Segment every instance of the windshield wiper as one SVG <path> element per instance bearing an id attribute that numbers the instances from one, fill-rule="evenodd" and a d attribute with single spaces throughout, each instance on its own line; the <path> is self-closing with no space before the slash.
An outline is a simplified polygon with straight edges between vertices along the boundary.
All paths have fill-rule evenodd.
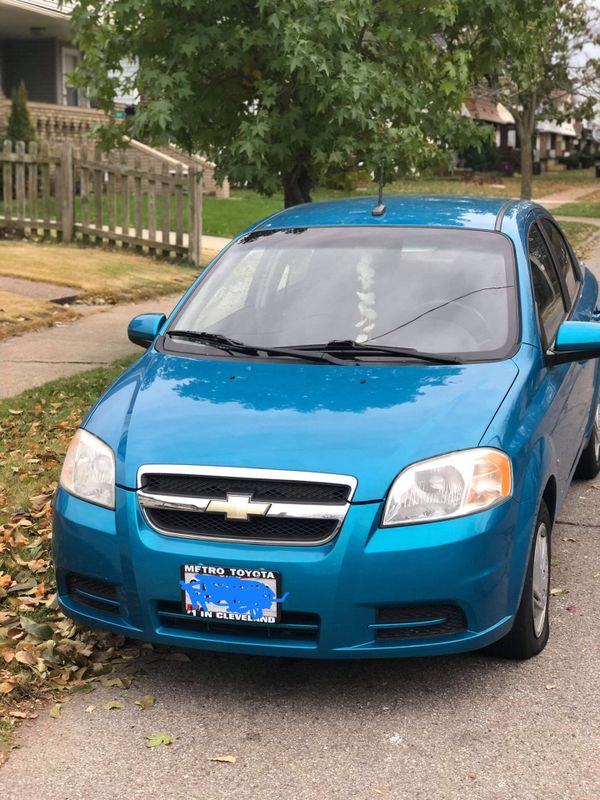
<path id="1" fill-rule="evenodd" d="M 388 355 L 398 358 L 409 358 L 437 364 L 460 364 L 464 363 L 460 358 L 449 356 L 442 356 L 430 353 L 422 352 L 412 348 L 404 348 L 375 344 L 368 342 L 361 343 L 351 340 L 332 340 L 326 343 L 302 345 L 297 345 L 294 349 L 309 351 L 320 351 L 326 354 L 342 353 L 349 353 L 359 356 L 383 356 Z"/>
<path id="2" fill-rule="evenodd" d="M 208 344 L 219 349 L 223 349 L 239 347 L 247 347 L 244 343 L 228 337 L 221 334 L 208 332 L 200 332 L 188 330 L 169 330 L 166 335 L 173 337 L 177 337 Z"/>
<path id="3" fill-rule="evenodd" d="M 168 336 L 182 338 L 208 345 L 212 347 L 226 351 L 232 355 L 236 353 L 254 356 L 260 356 L 289 357 L 314 363 L 326 362 L 344 365 L 348 361 L 323 352 L 312 355 L 295 348 L 267 347 L 247 344 L 218 333 L 208 332 L 199 332 L 187 330 L 166 331 Z"/>

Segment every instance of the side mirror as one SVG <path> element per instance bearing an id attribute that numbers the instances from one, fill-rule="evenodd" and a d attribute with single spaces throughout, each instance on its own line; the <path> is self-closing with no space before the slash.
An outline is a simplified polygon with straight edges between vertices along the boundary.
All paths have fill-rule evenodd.
<path id="1" fill-rule="evenodd" d="M 553 350 L 549 355 L 551 363 L 557 364 L 596 358 L 600 358 L 600 322 L 593 322 L 565 321 L 559 326 Z"/>
<path id="2" fill-rule="evenodd" d="M 145 348 L 150 346 L 158 334 L 162 326 L 166 320 L 166 315 L 159 313 L 147 313 L 134 317 L 131 321 L 128 326 L 127 334 L 130 341 L 135 344 Z"/>

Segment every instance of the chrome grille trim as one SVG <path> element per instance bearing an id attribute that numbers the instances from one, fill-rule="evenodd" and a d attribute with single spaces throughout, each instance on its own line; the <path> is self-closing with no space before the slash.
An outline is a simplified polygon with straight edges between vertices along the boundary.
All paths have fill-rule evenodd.
<path id="1" fill-rule="evenodd" d="M 357 481 L 353 476 L 336 474 L 285 470 L 217 467 L 190 465 L 171 465 L 149 464 L 139 468 L 137 475 L 137 495 L 143 517 L 148 525 L 161 534 L 182 538 L 226 542 L 294 546 L 315 546 L 327 543 L 337 536 L 350 506 L 350 502 L 356 489 Z M 349 488 L 348 501 L 341 504 L 326 503 L 272 502 L 264 516 L 274 518 L 319 519 L 336 520 L 337 524 L 332 533 L 325 538 L 306 542 L 288 539 L 270 539 L 250 538 L 242 536 L 218 537 L 207 534 L 191 534 L 171 531 L 159 528 L 150 518 L 145 509 L 162 509 L 201 513 L 206 511 L 213 497 L 197 497 L 152 493 L 144 490 L 144 474 L 158 474 L 254 479 L 296 482 L 342 484 Z M 245 521 L 239 521 L 241 527 Z"/>

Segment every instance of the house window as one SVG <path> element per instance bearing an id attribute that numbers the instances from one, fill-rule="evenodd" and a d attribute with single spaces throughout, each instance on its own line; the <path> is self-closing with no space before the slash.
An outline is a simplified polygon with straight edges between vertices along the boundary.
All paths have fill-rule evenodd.
<path id="1" fill-rule="evenodd" d="M 80 54 L 78 50 L 74 48 L 62 48 L 62 96 L 64 104 L 70 106 L 87 106 L 88 104 L 79 89 L 74 87 L 69 84 L 69 77 L 78 66 L 80 59 Z"/>

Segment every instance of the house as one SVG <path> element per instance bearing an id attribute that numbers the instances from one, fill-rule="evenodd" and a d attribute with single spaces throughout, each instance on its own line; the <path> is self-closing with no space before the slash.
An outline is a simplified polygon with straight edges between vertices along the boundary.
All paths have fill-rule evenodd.
<path id="1" fill-rule="evenodd" d="M 585 121 L 572 123 L 567 121 L 559 123 L 551 120 L 539 120 L 536 125 L 534 144 L 534 162 L 538 162 L 540 171 L 557 168 L 569 156 L 575 153 L 583 153 L 593 158 L 600 150 L 600 120 Z M 462 114 L 484 124 L 493 126 L 495 130 L 495 142 L 503 157 L 517 166 L 520 144 L 513 116 L 505 106 L 482 97 L 471 97 L 463 106 Z"/>
<path id="2" fill-rule="evenodd" d="M 574 125 L 569 122 L 559 123 L 547 120 L 537 122 L 536 129 L 534 156 L 535 160 L 540 162 L 548 168 L 554 167 L 559 163 L 558 159 L 569 156 L 575 150 L 579 149 L 580 140 Z"/>
<path id="3" fill-rule="evenodd" d="M 69 5 L 61 7 L 55 0 L 0 0 L 0 84 L 5 95 L 9 96 L 22 80 L 26 83 L 30 99 L 34 102 L 89 108 L 90 102 L 78 90 L 68 85 L 68 76 L 78 64 L 79 53 L 69 40 Z"/>
<path id="4" fill-rule="evenodd" d="M 494 130 L 495 153 L 488 159 L 486 164 L 477 169 L 490 170 L 498 169 L 508 175 L 512 175 L 518 165 L 518 140 L 513 116 L 503 105 L 494 101 L 481 97 L 471 96 L 463 106 L 462 111 L 463 115 L 472 119 L 482 125 L 492 126 Z"/>
<path id="5" fill-rule="evenodd" d="M 73 44 L 70 37 L 70 14 L 73 4 L 52 0 L 0 0 L 0 138 L 8 120 L 11 92 L 23 81 L 28 92 L 30 112 L 39 140 L 54 143 L 70 140 L 79 147 L 86 142 L 93 142 L 93 127 L 105 121 L 105 116 L 85 93 L 69 84 L 69 76 L 80 62 L 80 52 Z M 193 163 L 202 167 L 204 193 L 224 197 L 229 197 L 229 185 L 226 179 L 221 186 L 214 181 L 214 164 L 198 156 L 190 157 L 171 147 L 160 150 L 144 147 L 141 158 L 155 160 L 158 170 L 162 163 L 174 164 L 181 163 L 185 171 Z M 116 99 L 115 112 L 116 117 L 124 116 L 126 107 L 134 104 L 134 97 L 121 96 Z M 140 157 L 140 149 L 130 147 L 128 152 L 131 162 Z"/>
<path id="6" fill-rule="evenodd" d="M 514 117 L 502 104 L 479 97 L 471 97 L 464 105 L 463 114 L 474 120 L 493 125 L 495 130 L 496 147 L 504 151 L 516 148 L 516 135 Z"/>

